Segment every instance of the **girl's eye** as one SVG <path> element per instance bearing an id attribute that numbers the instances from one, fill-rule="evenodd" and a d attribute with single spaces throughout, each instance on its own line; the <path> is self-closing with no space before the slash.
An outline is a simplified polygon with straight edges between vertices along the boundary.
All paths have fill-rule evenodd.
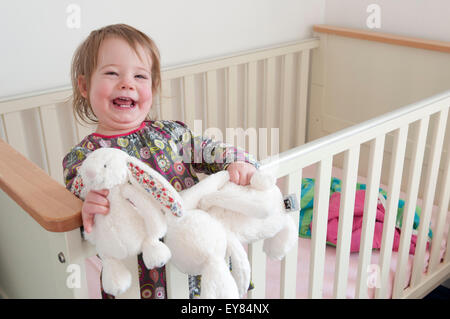
<path id="1" fill-rule="evenodd" d="M 115 72 L 111 71 L 109 72 L 104 73 L 107 75 L 119 75 Z"/>
<path id="2" fill-rule="evenodd" d="M 136 75 L 137 78 L 142 79 L 146 79 L 148 78 L 144 75 Z"/>

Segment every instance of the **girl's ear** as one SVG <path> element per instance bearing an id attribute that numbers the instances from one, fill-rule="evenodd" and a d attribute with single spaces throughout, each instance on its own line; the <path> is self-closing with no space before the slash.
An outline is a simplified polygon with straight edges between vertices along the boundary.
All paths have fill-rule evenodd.
<path id="1" fill-rule="evenodd" d="M 85 98 L 87 98 L 87 85 L 86 80 L 84 75 L 79 75 L 77 80 L 78 84 L 78 88 L 80 92 L 81 95 Z"/>
<path id="2" fill-rule="evenodd" d="M 132 184 L 140 186 L 153 197 L 156 201 L 160 203 L 164 211 L 169 211 L 176 216 L 182 216 L 182 199 L 172 185 L 158 173 L 144 163 L 131 157 L 127 163 L 127 166 Z"/>

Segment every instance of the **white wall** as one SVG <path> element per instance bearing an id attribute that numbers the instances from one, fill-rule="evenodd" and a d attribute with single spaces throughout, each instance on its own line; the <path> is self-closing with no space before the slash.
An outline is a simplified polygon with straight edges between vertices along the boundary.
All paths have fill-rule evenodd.
<path id="1" fill-rule="evenodd" d="M 161 50 L 163 67 L 226 54 L 304 38 L 312 36 L 312 25 L 324 22 L 324 0 L 165 0 L 122 0 L 43 0 L 37 1 L 17 0 L 0 2 L 0 37 L 1 41 L 0 62 L 0 97 L 70 85 L 70 62 L 75 48 L 92 30 L 105 25 L 122 22 L 135 26 L 153 37 Z M 67 27 L 66 21 L 70 13 L 66 13 L 67 6 L 73 3 L 80 7 L 80 28 L 71 29 Z"/>
<path id="2" fill-rule="evenodd" d="M 372 30 L 376 31 L 443 41 L 450 41 L 450 0 L 326 0 L 325 5 L 325 23 L 338 26 L 362 29 L 368 29 L 366 23 L 367 17 L 371 14 L 366 11 L 369 4 L 378 4 L 380 9 L 381 28 Z"/>

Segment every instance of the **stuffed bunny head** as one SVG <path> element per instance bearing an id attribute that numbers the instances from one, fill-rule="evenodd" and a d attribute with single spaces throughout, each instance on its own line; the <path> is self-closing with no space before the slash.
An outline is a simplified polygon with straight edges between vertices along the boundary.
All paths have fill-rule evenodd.
<path id="1" fill-rule="evenodd" d="M 100 148 L 89 154 L 81 166 L 79 171 L 82 181 L 88 190 L 93 190 L 110 189 L 118 185 L 129 182 L 134 186 L 145 190 L 153 200 L 160 204 L 164 211 L 168 211 L 177 216 L 181 216 L 182 212 L 182 200 L 178 193 L 168 181 L 157 172 L 143 162 L 135 158 L 130 156 L 125 152 L 118 149 L 110 148 Z"/>
<path id="2" fill-rule="evenodd" d="M 128 177 L 128 172 L 126 168 L 126 164 L 128 156 L 126 153 L 118 149 L 110 148 L 100 148 L 89 154 L 80 168 L 79 172 L 82 177 L 84 183 L 89 189 L 93 190 L 110 189 L 117 185 L 121 184 L 127 181 Z"/>

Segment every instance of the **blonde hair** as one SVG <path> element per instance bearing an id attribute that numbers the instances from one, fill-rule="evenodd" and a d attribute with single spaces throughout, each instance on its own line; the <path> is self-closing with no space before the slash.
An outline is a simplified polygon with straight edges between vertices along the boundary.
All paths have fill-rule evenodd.
<path id="1" fill-rule="evenodd" d="M 116 24 L 103 27 L 99 29 L 92 31 L 88 37 L 79 46 L 75 52 L 72 60 L 71 73 L 71 77 L 73 92 L 72 100 L 73 110 L 75 117 L 86 123 L 99 123 L 90 104 L 89 97 L 85 98 L 82 96 L 78 86 L 78 80 L 79 76 L 84 76 L 86 81 L 86 86 L 87 92 L 89 92 L 91 83 L 91 77 L 97 65 L 98 54 L 100 46 L 105 39 L 111 37 L 117 37 L 125 40 L 140 58 L 137 46 L 139 45 L 146 50 L 151 58 L 152 64 L 151 72 L 152 84 L 152 91 L 153 95 L 160 91 L 161 83 L 160 58 L 159 51 L 156 45 L 152 39 L 142 32 L 126 24 Z M 151 119 L 148 114 L 147 119 Z"/>

